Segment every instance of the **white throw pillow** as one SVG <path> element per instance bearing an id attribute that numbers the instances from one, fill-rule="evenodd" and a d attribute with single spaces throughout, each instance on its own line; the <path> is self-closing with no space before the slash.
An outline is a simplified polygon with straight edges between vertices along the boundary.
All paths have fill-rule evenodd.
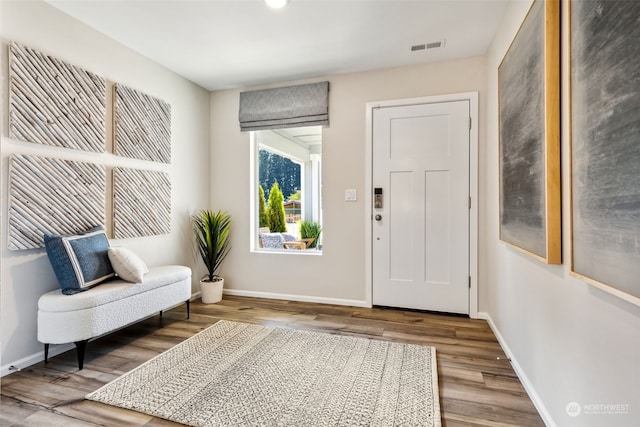
<path id="1" fill-rule="evenodd" d="M 143 274 L 150 272 L 143 260 L 138 257 L 135 253 L 128 249 L 123 247 L 111 247 L 108 251 L 108 257 L 116 274 L 122 279 L 134 283 L 141 283 L 143 280 Z"/>

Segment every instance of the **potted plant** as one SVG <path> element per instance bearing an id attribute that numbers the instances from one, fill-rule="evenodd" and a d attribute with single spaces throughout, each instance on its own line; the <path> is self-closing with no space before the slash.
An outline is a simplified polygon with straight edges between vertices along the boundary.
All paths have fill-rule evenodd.
<path id="1" fill-rule="evenodd" d="M 299 222 L 299 227 L 300 235 L 302 240 L 309 239 L 309 240 L 313 239 L 310 244 L 307 245 L 308 248 L 314 248 L 317 246 L 318 240 L 322 230 L 319 223 L 312 221 L 304 220 Z"/>
<path id="2" fill-rule="evenodd" d="M 216 274 L 222 263 L 230 251 L 229 240 L 229 235 L 231 223 L 231 218 L 229 214 L 221 210 L 215 212 L 211 210 L 203 210 L 192 217 L 198 251 L 204 263 L 208 273 L 200 279 L 200 283 L 203 303 L 214 303 L 219 302 L 222 298 L 222 292 L 224 283 L 224 279 Z"/>

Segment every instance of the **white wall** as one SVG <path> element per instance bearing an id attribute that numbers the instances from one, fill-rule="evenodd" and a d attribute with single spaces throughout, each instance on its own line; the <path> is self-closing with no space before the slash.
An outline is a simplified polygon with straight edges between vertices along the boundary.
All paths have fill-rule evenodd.
<path id="1" fill-rule="evenodd" d="M 208 177 L 209 135 L 209 92 L 160 66 L 66 15 L 42 1 L 1 1 L 0 6 L 0 33 L 2 41 L 2 109 L 1 113 L 2 183 L 1 213 L 2 217 L 1 298 L 1 358 L 2 374 L 11 363 L 21 368 L 42 358 L 42 345 L 36 341 L 36 317 L 38 296 L 50 290 L 56 289 L 58 285 L 44 250 L 9 251 L 7 247 L 8 173 L 8 159 L 11 154 L 18 153 L 91 161 L 111 166 L 116 165 L 161 170 L 170 174 L 172 183 L 172 211 L 171 234 L 165 235 L 115 241 L 111 244 L 129 247 L 141 256 L 148 265 L 171 264 L 194 265 L 189 214 L 200 208 L 208 207 L 210 188 Z M 155 165 L 148 162 L 119 158 L 115 155 L 88 153 L 16 141 L 8 138 L 8 92 L 7 45 L 8 41 L 14 41 L 83 68 L 106 78 L 109 92 L 112 83 L 118 82 L 164 100 L 172 105 L 172 165 Z M 197 280 L 194 280 L 194 291 L 198 290 Z M 107 123 L 109 136 L 112 127 Z"/>
<path id="2" fill-rule="evenodd" d="M 484 56 L 457 61 L 317 78 L 312 81 L 330 80 L 330 125 L 323 130 L 322 162 L 323 166 L 323 256 L 287 255 L 250 252 L 250 231 L 249 134 L 240 132 L 238 121 L 239 89 L 214 92 L 211 97 L 212 179 L 212 204 L 215 209 L 227 209 L 233 217 L 232 250 L 221 271 L 225 278 L 225 287 L 233 292 L 243 294 L 259 293 L 289 295 L 296 299 L 355 304 L 363 304 L 365 300 L 365 229 L 367 210 L 364 205 L 365 195 L 365 160 L 366 102 L 474 91 L 479 91 L 481 102 L 485 95 L 486 67 Z M 344 190 L 348 188 L 355 188 L 358 192 L 358 202 L 344 202 Z M 274 86 L 301 84 L 306 82 L 283 82 Z M 484 112 L 482 108 L 480 114 L 482 124 Z"/>
<path id="3" fill-rule="evenodd" d="M 487 57 L 488 90 L 486 151 L 481 153 L 480 190 L 486 205 L 480 208 L 487 214 L 480 217 L 481 265 L 480 285 L 482 304 L 517 364 L 549 425 L 568 426 L 623 426 L 640 425 L 640 308 L 569 276 L 570 243 L 569 225 L 569 120 L 568 109 L 567 60 L 568 56 L 566 26 L 563 21 L 562 148 L 563 234 L 563 266 L 547 266 L 500 243 L 498 239 L 498 133 L 497 68 L 531 4 L 528 0 L 510 3 Z M 628 414 L 586 414 L 584 404 L 628 404 Z M 566 407 L 571 401 L 582 405 L 582 414 L 574 417 L 567 416 Z"/>

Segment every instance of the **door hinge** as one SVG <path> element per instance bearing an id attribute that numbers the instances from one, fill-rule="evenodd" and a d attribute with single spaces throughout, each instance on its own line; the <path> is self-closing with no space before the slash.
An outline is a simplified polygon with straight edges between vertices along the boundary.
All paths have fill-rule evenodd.
<path id="1" fill-rule="evenodd" d="M 471 288 L 471 276 L 469 276 L 468 281 L 468 287 Z"/>
<path id="2" fill-rule="evenodd" d="M 469 128 L 471 131 L 472 127 L 472 119 L 473 118 L 469 117 Z"/>
<path id="3" fill-rule="evenodd" d="M 469 209 L 471 209 L 472 205 L 471 197 L 469 197 Z"/>

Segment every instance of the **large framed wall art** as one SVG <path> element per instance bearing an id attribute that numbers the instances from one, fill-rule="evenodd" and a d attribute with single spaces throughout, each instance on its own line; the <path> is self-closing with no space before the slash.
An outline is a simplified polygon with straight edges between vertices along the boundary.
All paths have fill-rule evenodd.
<path id="1" fill-rule="evenodd" d="M 121 84 L 115 84 L 113 89 L 114 95 L 114 153 L 121 156 L 138 159 L 164 163 L 171 163 L 171 106 L 166 102 L 128 87 Z"/>
<path id="2" fill-rule="evenodd" d="M 571 270 L 573 275 L 637 305 L 640 305 L 640 71 L 640 1 L 604 1 L 582 0 L 569 2 L 570 11 L 571 157 L 571 229 L 572 251 Z"/>
<path id="3" fill-rule="evenodd" d="M 34 249 L 44 247 L 43 235 L 47 233 L 56 234 L 72 234 L 83 232 L 92 227 L 105 224 L 105 202 L 106 174 L 104 166 L 91 163 L 36 156 L 18 155 L 11 155 L 9 168 L 8 248 L 12 250 Z"/>
<path id="4" fill-rule="evenodd" d="M 66 149 L 82 150 L 89 162 L 64 159 L 71 151 L 60 151 L 52 158 L 16 154 L 10 158 L 8 225 L 8 249 L 13 250 L 43 248 L 43 233 L 74 234 L 96 225 L 113 225 L 111 235 L 116 238 L 137 237 L 171 233 L 171 182 L 169 173 L 120 167 L 118 160 L 107 178 L 107 169 L 98 154 L 106 150 L 106 104 L 113 108 L 113 155 L 161 163 L 164 170 L 171 159 L 171 104 L 120 84 L 113 83 L 113 97 L 107 100 L 106 93 L 107 83 L 104 78 L 31 48 L 9 42 L 9 138 Z M 113 214 L 107 224 L 107 213 Z M 114 196 L 107 201 L 107 194 Z"/>
<path id="5" fill-rule="evenodd" d="M 113 226 L 115 238 L 127 238 L 167 234 L 171 232 L 171 182 L 169 174 L 163 172 L 119 167 L 115 167 L 113 171 Z"/>
<path id="6" fill-rule="evenodd" d="M 498 68 L 499 106 L 499 122 L 500 206 L 500 240 L 548 264 L 561 264 L 561 200 L 560 177 L 559 98 L 559 0 L 535 0 Z"/>
<path id="7" fill-rule="evenodd" d="M 64 62 L 52 56 L 44 54 L 34 49 L 11 42 L 9 46 L 9 136 L 13 139 L 54 146 L 102 153 L 105 149 L 106 133 L 105 127 L 106 107 L 106 84 L 105 79 L 76 66 Z"/>

